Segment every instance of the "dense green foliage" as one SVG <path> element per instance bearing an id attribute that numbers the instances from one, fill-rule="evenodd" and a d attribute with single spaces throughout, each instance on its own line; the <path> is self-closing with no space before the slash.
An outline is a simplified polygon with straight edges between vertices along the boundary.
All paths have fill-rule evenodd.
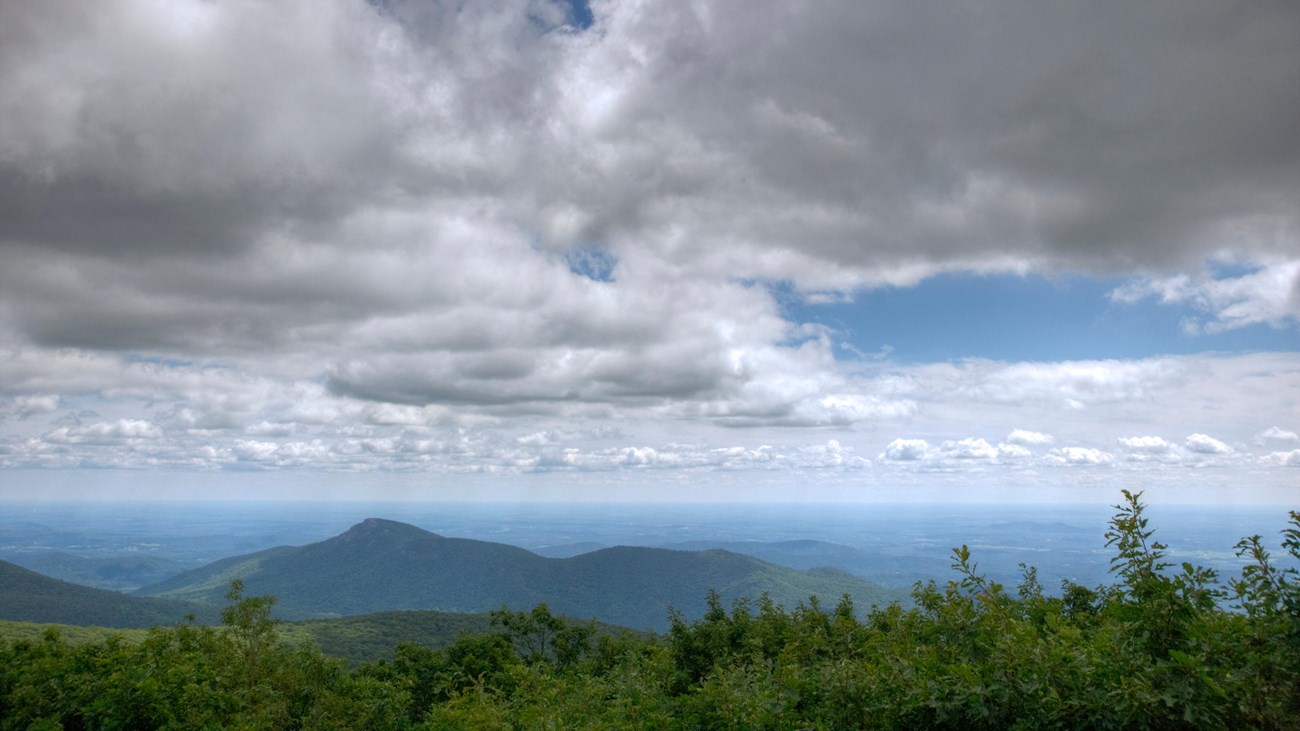
<path id="1" fill-rule="evenodd" d="M 725 602 L 713 592 L 700 619 L 674 614 L 665 636 L 600 635 L 589 625 L 560 619 L 543 604 L 529 612 L 495 611 L 491 632 L 466 635 L 445 649 L 402 643 L 391 658 L 350 669 L 312 648 L 276 640 L 269 597 L 245 598 L 236 582 L 222 628 L 184 626 L 151 630 L 142 642 L 106 641 L 75 646 L 54 634 L 0 646 L 0 728 L 138 728 L 613 729 L 1077 728 L 1082 729 L 1300 729 L 1300 580 L 1294 568 L 1276 565 L 1257 536 L 1242 540 L 1237 550 L 1253 563 L 1224 586 L 1213 573 L 1187 564 L 1171 568 L 1146 521 L 1139 497 L 1127 494 L 1106 535 L 1114 551 L 1114 585 L 1092 588 L 1067 584 L 1059 597 L 1045 595 L 1030 567 L 1014 592 L 982 577 L 965 547 L 954 550 L 955 580 L 916 586 L 913 606 L 889 605 L 860 618 L 848 598 L 829 610 L 812 600 L 788 612 L 769 600 Z M 1300 513 L 1293 513 L 1282 538 L 1288 561 L 1300 560 Z"/>
<path id="2" fill-rule="evenodd" d="M 403 643 L 416 643 L 433 648 L 448 647 L 463 635 L 487 633 L 493 630 L 491 613 L 450 613 L 419 611 L 382 613 L 332 619 L 277 622 L 276 628 L 279 639 L 288 644 L 305 644 L 317 646 L 322 653 L 354 664 L 381 659 L 391 659 L 397 646 Z M 52 629 L 61 639 L 75 645 L 108 641 L 110 638 L 136 644 L 148 636 L 148 630 L 0 620 L 0 643 L 39 640 Z"/>
<path id="3" fill-rule="evenodd" d="M 427 611 L 380 612 L 353 617 L 287 622 L 278 624 L 281 637 L 290 642 L 310 642 L 328 655 L 346 660 L 351 664 L 382 659 L 392 659 L 398 646 L 405 643 L 413 643 L 434 649 L 447 648 L 463 636 L 491 633 L 498 622 L 499 612 L 483 613 L 454 613 Z M 592 629 L 596 636 L 616 636 L 630 630 L 600 623 L 589 622 L 581 625 Z"/>
<path id="4" fill-rule="evenodd" d="M 388 612 L 350 617 L 280 623 L 281 636 L 290 642 L 314 644 L 325 654 L 355 663 L 393 657 L 396 646 L 405 643 L 417 643 L 434 649 L 452 645 L 460 636 L 492 632 L 492 625 L 489 613 L 450 613 L 427 611 Z"/>
<path id="5" fill-rule="evenodd" d="M 388 612 L 340 618 L 279 622 L 275 625 L 279 639 L 289 644 L 307 644 L 316 646 L 324 654 L 347 661 L 351 665 L 394 657 L 396 647 L 404 643 L 416 643 L 436 650 L 454 644 L 461 636 L 494 632 L 493 613 L 449 613 L 429 611 L 404 612 Z M 55 630 L 62 639 L 74 645 L 106 641 L 111 638 L 137 644 L 148 635 L 147 629 L 129 629 L 0 620 L 0 642 L 39 641 L 49 629 Z M 615 636 L 630 630 L 594 622 L 593 626 L 597 635 Z"/>
<path id="6" fill-rule="evenodd" d="M 172 624 L 192 614 L 202 621 L 216 621 L 218 612 L 211 607 L 179 600 L 135 597 L 112 591 L 81 586 L 50 578 L 8 562 L 0 561 L 0 618 L 9 620 L 114 627 L 147 627 L 162 624 Z"/>
<path id="7" fill-rule="evenodd" d="M 81 644 L 106 641 L 111 637 L 119 637 L 133 642 L 142 640 L 149 632 L 145 628 L 133 629 L 111 628 L 52 623 L 42 623 L 6 620 L 0 620 L 0 644 L 24 641 L 33 641 L 41 639 L 45 634 L 52 630 L 63 639 L 73 644 Z"/>
<path id="8" fill-rule="evenodd" d="M 339 536 L 303 547 L 283 548 L 227 559 L 142 590 L 149 595 L 217 602 L 232 578 L 242 580 L 250 592 L 278 596 L 277 617 L 288 619 L 354 615 L 403 610 L 435 610 L 449 612 L 485 612 L 504 605 L 519 610 L 544 603 L 557 613 L 641 629 L 666 630 L 670 605 L 693 619 L 705 612 L 704 595 L 715 588 L 726 601 L 767 593 L 773 600 L 790 606 L 813 595 L 832 600 L 848 592 L 863 608 L 897 598 L 893 592 L 832 568 L 802 572 L 726 551 L 682 551 L 636 547 L 615 547 L 564 559 L 545 558 L 510 545 L 473 540 L 448 538 L 393 520 L 367 519 Z"/>

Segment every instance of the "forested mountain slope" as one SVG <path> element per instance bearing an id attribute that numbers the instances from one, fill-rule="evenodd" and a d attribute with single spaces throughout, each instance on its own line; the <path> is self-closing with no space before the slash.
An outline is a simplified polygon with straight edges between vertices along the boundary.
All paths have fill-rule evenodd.
<path id="1" fill-rule="evenodd" d="M 832 604 L 847 592 L 861 608 L 898 598 L 887 590 L 834 570 L 797 571 L 725 551 L 690 552 L 647 548 L 615 547 L 565 559 L 547 559 L 519 548 L 497 543 L 443 537 L 403 523 L 371 518 L 333 538 L 298 548 L 282 548 L 225 560 L 142 590 L 142 594 L 219 603 L 231 579 L 241 578 L 250 593 L 276 595 L 284 615 L 348 615 L 397 610 L 484 611 L 506 606 L 519 609 L 545 602 L 557 613 L 639 628 L 666 629 L 670 605 L 692 619 L 704 613 L 706 593 L 715 589 L 727 603 L 744 595 L 756 599 L 766 592 L 773 601 L 792 608 L 814 595 Z"/>
<path id="2" fill-rule="evenodd" d="M 180 600 L 136 597 L 108 590 L 86 587 L 54 579 L 4 561 L 0 561 L 0 619 L 121 628 L 176 624 L 192 613 L 199 622 L 216 622 L 220 613 L 215 607 Z"/>

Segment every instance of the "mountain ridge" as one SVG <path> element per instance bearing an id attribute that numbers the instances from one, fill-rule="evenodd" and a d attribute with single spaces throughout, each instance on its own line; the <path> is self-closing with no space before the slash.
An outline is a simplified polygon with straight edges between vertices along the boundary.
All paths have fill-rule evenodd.
<path id="1" fill-rule="evenodd" d="M 248 594 L 275 594 L 282 616 L 347 616 L 386 611 L 417 610 L 475 612 L 507 607 L 520 611 L 544 602 L 557 613 L 638 628 L 666 629 L 670 606 L 689 618 L 704 613 L 707 593 L 715 589 L 724 602 L 767 594 L 775 602 L 791 607 L 815 594 L 824 602 L 835 602 L 846 592 L 862 607 L 899 598 L 888 590 L 846 574 L 831 576 L 781 567 L 753 557 L 718 549 L 700 552 L 619 545 L 568 558 L 547 558 L 508 544 L 442 536 L 405 523 L 369 517 L 335 537 L 296 548 L 283 548 L 230 558 L 177 575 L 163 583 L 139 590 L 138 594 L 218 602 L 225 590 L 220 579 L 241 578 Z"/>
<path id="2" fill-rule="evenodd" d="M 176 624 L 192 614 L 200 623 L 214 623 L 220 614 L 218 608 L 175 599 L 142 597 L 70 583 L 35 572 L 7 561 L 0 560 L 0 618 L 8 620 L 122 628 L 131 628 Z"/>

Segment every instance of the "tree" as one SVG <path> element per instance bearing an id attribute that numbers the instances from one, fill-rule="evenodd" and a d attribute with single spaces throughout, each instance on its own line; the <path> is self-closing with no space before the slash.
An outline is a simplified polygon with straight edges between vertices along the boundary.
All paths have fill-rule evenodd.
<path id="1" fill-rule="evenodd" d="M 559 671 L 573 666 L 586 655 L 591 646 L 591 640 L 595 630 L 593 623 L 576 623 L 552 614 L 545 603 L 541 603 L 528 612 L 513 612 L 505 608 L 491 612 L 492 624 L 501 627 L 521 658 L 530 665 L 548 661 Z"/>

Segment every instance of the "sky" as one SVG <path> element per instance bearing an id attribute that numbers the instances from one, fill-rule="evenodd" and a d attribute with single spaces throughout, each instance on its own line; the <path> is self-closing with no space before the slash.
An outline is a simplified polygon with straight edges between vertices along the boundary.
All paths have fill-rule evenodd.
<path id="1" fill-rule="evenodd" d="M 1117 501 L 1120 488 L 1153 490 L 1169 501 L 1299 503 L 1300 481 L 1300 5 L 1290 2 L 877 2 L 446 0 L 49 0 L 0 4 L 0 500 L 205 498 L 483 500 Z"/>

